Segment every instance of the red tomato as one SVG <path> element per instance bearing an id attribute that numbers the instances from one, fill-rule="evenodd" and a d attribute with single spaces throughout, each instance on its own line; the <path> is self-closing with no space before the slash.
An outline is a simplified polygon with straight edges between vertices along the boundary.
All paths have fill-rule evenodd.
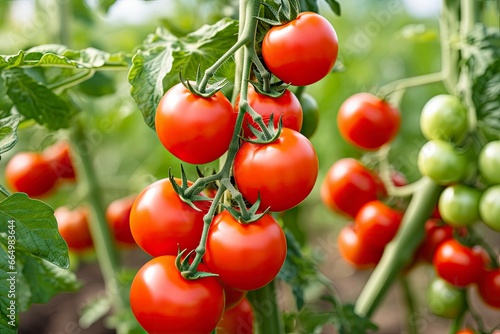
<path id="1" fill-rule="evenodd" d="M 219 279 L 226 285 L 232 288 L 242 290 L 253 290 L 261 288 L 271 282 L 278 274 L 285 260 L 287 247 L 284 233 L 277 221 L 269 214 L 264 215 L 261 219 L 249 224 L 243 224 L 234 219 L 229 212 L 223 211 L 215 217 L 209 231 L 206 246 L 206 253 L 204 257 L 204 263 L 209 267 L 210 271 L 219 275 Z"/>
<path id="2" fill-rule="evenodd" d="M 66 179 L 75 180 L 75 172 L 71 156 L 69 142 L 61 141 L 45 149 L 42 153 L 44 157 L 50 164 L 54 170 L 58 178 L 62 178 Z"/>
<path id="3" fill-rule="evenodd" d="M 383 185 L 378 177 L 358 161 L 352 158 L 344 158 L 334 163 L 327 173 L 321 187 L 321 198 L 324 204 L 335 212 L 352 217 L 355 217 L 361 207 L 369 201 L 376 200 L 379 194 L 383 193 Z"/>
<path id="4" fill-rule="evenodd" d="M 10 188 L 17 192 L 23 192 L 32 197 L 36 197 L 48 194 L 54 187 L 57 181 L 57 176 L 49 163 L 41 154 L 32 152 L 21 152 L 14 155 L 7 164 L 5 172 L 6 181 Z"/>
<path id="5" fill-rule="evenodd" d="M 242 195 L 252 203 L 256 203 L 259 193 L 261 201 L 260 208 L 265 209 L 269 207 L 271 211 L 284 211 L 296 206 L 306 198 L 314 187 L 318 172 L 318 159 L 314 148 L 308 139 L 298 132 L 284 127 L 278 139 L 268 144 L 256 144 L 248 142 L 244 143 L 236 155 L 234 163 L 234 175 L 235 181 Z"/>
<path id="6" fill-rule="evenodd" d="M 244 298 L 234 307 L 230 309 L 226 309 L 221 320 L 217 326 L 217 334 L 254 334 L 254 318 L 252 306 L 248 299 Z"/>
<path id="7" fill-rule="evenodd" d="M 93 248 L 93 243 L 88 224 L 88 213 L 86 208 L 78 208 L 74 210 L 71 210 L 67 207 L 62 207 L 56 208 L 54 215 L 57 221 L 59 233 L 66 242 L 70 250 L 76 252 L 80 252 Z"/>
<path id="8" fill-rule="evenodd" d="M 180 83 L 166 92 L 159 103 L 156 113 L 155 120 L 156 132 L 161 142 L 168 151 L 181 160 L 193 164 L 204 164 L 217 159 L 227 151 L 235 128 L 236 115 L 230 102 L 220 91 L 208 98 L 201 97 L 192 93 Z"/>
<path id="9" fill-rule="evenodd" d="M 366 150 L 376 150 L 393 139 L 396 135 L 400 126 L 400 114 L 399 110 L 389 104 L 388 102 L 368 93 L 358 93 L 348 98 L 341 106 L 337 116 L 337 123 L 341 134 L 346 141 L 353 145 Z"/>
<path id="10" fill-rule="evenodd" d="M 372 245 L 377 248 L 383 248 L 393 239 L 397 232 L 401 222 L 403 214 L 400 212 L 389 207 L 379 200 L 368 202 L 360 209 L 355 218 L 356 231 L 361 242 Z"/>
<path id="11" fill-rule="evenodd" d="M 338 53 L 338 41 L 336 33 L 333 27 L 325 18 L 318 14 L 310 12 L 303 12 L 298 15 L 296 19 L 290 22 L 280 26 L 274 26 L 266 33 L 262 45 L 262 55 L 265 63 L 271 72 L 284 82 L 297 86 L 302 86 L 309 85 L 318 81 L 327 75 L 333 67 L 336 61 Z"/>
<path id="12" fill-rule="evenodd" d="M 456 332 L 456 334 L 473 334 L 477 333 L 473 330 L 469 328 L 464 328 L 466 329 L 462 329 Z"/>
<path id="13" fill-rule="evenodd" d="M 482 248 L 478 247 L 470 248 L 461 244 L 456 240 L 452 239 L 443 242 L 437 249 L 434 256 L 433 262 L 435 269 L 439 276 L 453 285 L 459 287 L 464 287 L 477 282 L 483 273 L 484 261 L 483 252 Z"/>
<path id="14" fill-rule="evenodd" d="M 282 120 L 282 126 L 297 131 L 301 130 L 303 118 L 303 114 L 301 104 L 295 95 L 287 89 L 280 97 L 274 98 L 257 92 L 252 85 L 249 85 L 248 92 L 248 102 L 252 109 L 262 116 L 265 124 L 269 123 L 270 116 L 273 115 L 273 123 L 277 129 L 280 116 Z M 260 130 L 260 127 L 253 120 L 250 114 L 246 113 L 244 117 L 242 128 L 244 138 L 250 138 L 255 137 L 250 130 L 249 125 Z M 235 105 L 235 112 L 238 113 L 239 109 L 239 95 Z"/>
<path id="15" fill-rule="evenodd" d="M 437 248 L 445 241 L 453 239 L 453 228 L 450 226 L 443 223 L 437 219 L 428 219 L 425 224 L 425 236 L 423 242 L 420 246 L 417 252 L 425 262 L 432 263 Z"/>
<path id="16" fill-rule="evenodd" d="M 492 307 L 500 309 L 500 269 L 497 269 L 485 272 L 479 282 L 478 285 L 479 292 L 481 297 L 485 303 Z"/>
<path id="17" fill-rule="evenodd" d="M 383 248 L 377 248 L 361 241 L 352 224 L 350 224 L 343 227 L 340 232 L 338 238 L 338 245 L 339 251 L 343 259 L 359 269 L 364 269 L 374 267 L 380 260 L 382 256 Z"/>
<path id="18" fill-rule="evenodd" d="M 194 202 L 203 211 L 197 211 L 181 200 L 178 195 L 174 191 L 169 179 L 162 179 L 146 187 L 137 197 L 132 207 L 130 215 L 130 228 L 133 236 L 138 245 L 145 251 L 153 256 L 168 255 L 177 255 L 179 249 L 193 250 L 198 246 L 201 236 L 203 228 L 203 216 L 208 210 L 209 202 Z"/>
<path id="19" fill-rule="evenodd" d="M 224 310 L 224 290 L 215 277 L 209 277 L 193 280 L 185 280 L 175 266 L 175 256 L 160 256 L 149 261 L 137 272 L 130 289 L 130 302 L 132 310 L 139 324 L 150 334 L 209 334 L 215 329 L 221 318 Z M 198 271 L 208 271 L 204 265 L 200 263 Z"/>
<path id="20" fill-rule="evenodd" d="M 225 297 L 225 310 L 228 310 L 236 306 L 246 296 L 247 292 L 247 291 L 240 290 L 234 289 L 228 286 L 227 286 L 221 282 L 222 285 L 224 289 Z"/>
<path id="21" fill-rule="evenodd" d="M 118 199 L 110 203 L 106 210 L 106 216 L 109 227 L 113 234 L 115 240 L 120 244 L 124 246 L 135 246 L 136 244 L 130 229 L 130 213 L 136 197 L 128 197 L 119 199 Z"/>

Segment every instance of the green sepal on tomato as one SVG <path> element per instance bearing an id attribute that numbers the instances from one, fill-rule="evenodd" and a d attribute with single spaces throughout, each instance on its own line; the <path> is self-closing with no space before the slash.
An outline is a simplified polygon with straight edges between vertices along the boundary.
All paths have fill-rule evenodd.
<path id="1" fill-rule="evenodd" d="M 188 280 L 183 277 L 176 266 L 176 257 L 171 255 L 155 257 L 145 264 L 138 272 L 134 278 L 130 290 L 130 304 L 135 317 L 139 323 L 148 333 L 163 334 L 188 334 L 211 333 L 216 327 L 222 317 L 224 310 L 224 290 L 216 277 L 205 277 L 194 280 Z M 208 272 L 208 268 L 203 264 L 199 264 L 198 271 Z"/>
<path id="2" fill-rule="evenodd" d="M 285 211 L 298 205 L 310 194 L 316 181 L 318 173 L 318 159 L 314 148 L 309 140 L 298 132 L 287 128 L 282 128 L 279 136 L 275 141 L 263 144 L 247 142 L 243 144 L 235 156 L 234 165 L 234 176 L 236 184 L 243 197 L 253 204 L 260 198 L 260 209 L 264 210 L 268 208 L 272 211 Z"/>
<path id="3" fill-rule="evenodd" d="M 342 104 L 337 115 L 337 124 L 343 138 L 352 145 L 365 150 L 375 150 L 388 143 L 395 137 L 399 130 L 401 121 L 401 116 L 399 110 L 391 105 L 386 101 L 378 97 L 368 93 L 359 93 L 351 96 Z"/>
<path id="4" fill-rule="evenodd" d="M 287 248 L 284 232 L 276 220 L 271 215 L 266 214 L 254 222 L 246 224 L 238 222 L 228 211 L 223 211 L 214 217 L 211 227 L 208 233 L 204 262 L 213 274 L 217 274 L 221 282 L 230 288 L 248 291 L 258 289 L 268 284 L 276 277 L 284 263 L 286 256 Z"/>

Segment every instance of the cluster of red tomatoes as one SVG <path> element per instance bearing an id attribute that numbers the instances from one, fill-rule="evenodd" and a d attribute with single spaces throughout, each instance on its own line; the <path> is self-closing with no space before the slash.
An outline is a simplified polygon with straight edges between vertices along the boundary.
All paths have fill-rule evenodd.
<path id="1" fill-rule="evenodd" d="M 277 275 L 284 263 L 287 251 L 286 239 L 283 230 L 271 213 L 265 213 L 252 222 L 243 222 L 231 212 L 242 208 L 212 210 L 221 196 L 198 194 L 191 204 L 178 194 L 172 182 L 187 187 L 181 180 L 164 179 L 155 182 L 143 190 L 134 201 L 130 216 L 130 226 L 134 239 L 141 248 L 154 257 L 139 270 L 132 283 L 130 297 L 133 313 L 143 328 L 152 333 L 209 333 L 217 327 L 217 333 L 252 333 L 253 315 L 251 307 L 245 296 L 247 291 L 259 289 L 270 283 Z M 318 172 L 318 158 L 312 145 L 305 135 L 300 133 L 304 119 L 303 103 L 313 118 L 307 122 L 306 134 L 311 135 L 317 123 L 317 116 L 314 112 L 315 101 L 307 95 L 300 101 L 288 88 L 279 96 L 265 95 L 249 84 L 245 103 L 261 117 L 266 125 L 273 119 L 274 131 L 279 131 L 275 140 L 257 141 L 259 126 L 248 112 L 241 116 L 240 95 L 234 105 L 219 91 L 209 97 L 199 96 L 181 83 L 168 90 L 159 103 L 155 118 L 156 131 L 160 141 L 169 152 L 186 163 L 205 164 L 219 158 L 227 151 L 234 183 L 224 186 L 234 196 L 241 194 L 250 207 L 259 201 L 259 211 L 279 212 L 293 208 L 306 198 L 314 186 Z M 262 44 L 263 59 L 270 71 L 280 79 L 293 85 L 306 85 L 318 81 L 330 72 L 337 58 L 338 46 L 335 31 L 327 20 L 315 13 L 302 13 L 290 23 L 270 28 Z M 204 254 L 195 272 L 181 272 L 180 256 L 189 262 L 193 251 Z M 290 37 L 292 33 L 306 34 L 308 38 Z M 280 119 L 283 128 L 276 130 Z M 309 52 L 313 48 L 325 52 Z M 212 273 L 217 276 L 207 276 L 202 273 Z"/>
<path id="2" fill-rule="evenodd" d="M 9 161 L 6 167 L 5 176 L 8 186 L 13 190 L 17 192 L 23 192 L 27 194 L 31 197 L 38 197 L 46 195 L 56 188 L 59 181 L 64 180 L 75 181 L 75 173 L 69 151 L 69 143 L 61 141 L 45 149 L 42 153 L 34 152 L 20 152 L 14 155 Z"/>

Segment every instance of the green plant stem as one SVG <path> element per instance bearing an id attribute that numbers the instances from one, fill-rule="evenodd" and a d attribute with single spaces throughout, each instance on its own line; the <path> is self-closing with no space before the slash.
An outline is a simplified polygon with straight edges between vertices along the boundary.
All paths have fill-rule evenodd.
<path id="1" fill-rule="evenodd" d="M 467 298 L 466 297 L 466 301 L 456 318 L 454 318 L 450 325 L 449 334 L 456 334 L 462 327 L 463 321 L 466 313 L 469 307 L 469 303 Z"/>
<path id="2" fill-rule="evenodd" d="M 86 136 L 83 126 L 77 121 L 72 133 L 72 144 L 76 153 L 79 157 L 79 163 L 75 164 L 79 177 L 79 182 L 87 187 L 87 200 L 90 207 L 90 214 L 89 225 L 98 261 L 105 283 L 106 289 L 112 300 L 115 310 L 119 312 L 128 304 L 128 297 L 125 290 L 121 289 L 118 281 L 117 276 L 121 268 L 118 253 L 116 249 L 107 224 L 103 202 L 101 197 L 102 193 L 98 183 L 97 176 L 92 161 L 89 144 L 90 142 Z"/>
<path id="3" fill-rule="evenodd" d="M 282 320 L 276 300 L 276 282 L 272 280 L 272 282 L 260 289 L 248 292 L 247 296 L 252 304 L 254 309 L 259 315 L 256 319 L 255 323 L 256 329 L 256 334 L 279 334 L 284 332 Z"/>
<path id="4" fill-rule="evenodd" d="M 441 45 L 441 54 L 442 70 L 444 78 L 443 83 L 450 94 L 456 95 L 456 87 L 458 80 L 458 71 L 457 71 L 459 59 L 458 53 L 455 46 L 457 43 L 458 38 L 456 34 L 459 29 L 459 0 L 442 0 L 442 12 L 439 21 Z"/>
<path id="5" fill-rule="evenodd" d="M 57 82 L 53 84 L 49 85 L 47 85 L 47 88 L 52 90 L 56 90 L 59 92 L 65 91 L 64 90 L 77 85 L 91 78 L 95 74 L 95 70 L 91 69 L 89 70 L 84 70 L 78 73 L 73 76 Z"/>
<path id="6" fill-rule="evenodd" d="M 416 334 L 418 333 L 416 325 L 417 321 L 416 320 L 417 312 L 415 306 L 415 302 L 414 298 L 408 277 L 404 275 L 401 275 L 399 280 L 402 289 L 406 307 L 407 314 L 407 318 L 408 334 Z"/>
<path id="7" fill-rule="evenodd" d="M 6 197 L 8 197 L 12 194 L 2 185 L 0 185 L 0 193 L 4 195 Z"/>
<path id="8" fill-rule="evenodd" d="M 442 81 L 445 77 L 442 71 L 433 73 L 402 79 L 391 82 L 381 87 L 380 88 L 380 92 L 384 95 L 388 95 L 388 94 L 399 90 L 403 90 L 408 88 L 426 85 Z"/>
<path id="9" fill-rule="evenodd" d="M 401 227 L 393 240 L 386 247 L 380 263 L 376 267 L 357 300 L 355 306 L 355 310 L 358 315 L 363 316 L 370 317 L 384 297 L 386 292 L 403 268 L 410 262 L 415 251 L 424 236 L 424 226 L 425 222 L 431 214 L 442 190 L 443 189 L 428 178 L 424 178 L 422 189 L 413 196 L 402 220 Z"/>

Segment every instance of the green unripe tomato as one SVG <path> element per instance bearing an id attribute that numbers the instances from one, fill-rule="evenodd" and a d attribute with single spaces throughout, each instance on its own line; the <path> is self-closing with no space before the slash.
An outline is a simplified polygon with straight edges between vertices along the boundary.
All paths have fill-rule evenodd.
<path id="1" fill-rule="evenodd" d="M 500 231 L 500 185 L 496 185 L 487 189 L 483 194 L 480 200 L 479 207 L 480 216 L 484 223 L 493 230 Z"/>
<path id="2" fill-rule="evenodd" d="M 430 140 L 441 140 L 457 142 L 457 143 L 462 141 L 467 133 L 468 129 L 468 119 L 467 110 L 463 105 L 458 97 L 450 95 L 437 95 L 429 100 L 424 106 L 420 118 L 420 125 L 423 135 Z"/>
<path id="3" fill-rule="evenodd" d="M 449 186 L 441 193 L 438 204 L 439 211 L 443 220 L 448 224 L 454 227 L 460 227 L 470 225 L 476 222 L 480 219 L 479 214 L 479 204 L 481 197 L 481 192 L 477 189 L 461 184 L 456 184 L 458 185 Z"/>
<path id="4" fill-rule="evenodd" d="M 309 138 L 314 134 L 318 126 L 319 120 L 319 110 L 317 102 L 314 97 L 306 93 L 303 93 L 299 100 L 302 107 L 303 115 L 303 120 L 302 127 L 300 131 L 303 135 Z"/>
<path id="5" fill-rule="evenodd" d="M 481 175 L 487 183 L 492 184 L 500 184 L 500 141 L 493 141 L 486 144 L 482 149 L 479 155 L 478 164 Z"/>
<path id="6" fill-rule="evenodd" d="M 467 171 L 467 160 L 465 156 L 458 153 L 451 144 L 444 141 L 436 140 L 431 140 L 422 146 L 417 159 L 418 168 L 421 174 L 429 177 L 437 183 L 441 185 L 446 185 L 457 182 L 462 180 Z"/>
<path id="7" fill-rule="evenodd" d="M 465 289 L 460 289 L 453 286 L 444 280 L 438 277 L 435 277 L 427 289 L 427 302 L 429 310 L 434 314 L 441 317 L 453 319 L 457 317 L 466 304 L 466 300 Z"/>

